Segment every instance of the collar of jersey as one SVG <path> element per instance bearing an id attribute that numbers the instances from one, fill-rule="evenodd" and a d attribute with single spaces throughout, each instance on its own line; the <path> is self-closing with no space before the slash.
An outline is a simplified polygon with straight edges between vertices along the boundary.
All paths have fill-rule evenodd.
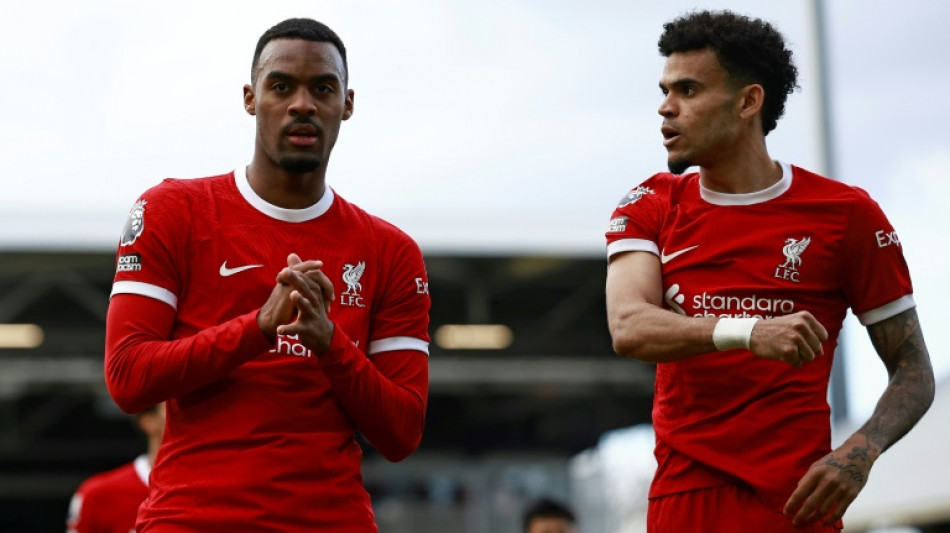
<path id="1" fill-rule="evenodd" d="M 713 191 L 704 187 L 700 184 L 700 194 L 703 200 L 715 205 L 729 206 L 750 205 L 766 202 L 779 197 L 789 189 L 792 183 L 792 170 L 790 164 L 779 162 L 782 169 L 782 176 L 780 180 L 768 188 L 750 193 L 734 194 Z"/>
<path id="2" fill-rule="evenodd" d="M 272 218 L 288 222 L 303 222 L 315 219 L 327 212 L 334 201 L 334 194 L 331 188 L 327 186 L 324 195 L 317 203 L 302 209 L 287 209 L 268 203 L 257 195 L 249 184 L 244 166 L 239 166 L 234 172 L 235 183 L 240 193 L 250 205 L 262 213 Z"/>
<path id="3" fill-rule="evenodd" d="M 151 470 L 151 464 L 147 455 L 143 454 L 134 459 L 133 466 L 136 474 L 146 487 L 149 485 L 148 481 Z"/>

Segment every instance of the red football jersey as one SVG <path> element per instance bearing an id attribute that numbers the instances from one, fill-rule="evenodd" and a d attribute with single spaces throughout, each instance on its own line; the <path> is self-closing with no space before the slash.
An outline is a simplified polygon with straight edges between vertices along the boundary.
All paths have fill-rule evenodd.
<path id="1" fill-rule="evenodd" d="M 67 521 L 67 533 L 135 533 L 136 515 L 139 507 L 148 494 L 148 479 L 150 468 L 147 456 L 142 455 L 132 462 L 110 471 L 97 474 L 83 482 L 71 499 Z"/>
<path id="2" fill-rule="evenodd" d="M 810 464 L 831 450 L 827 391 L 834 350 L 848 307 L 867 326 L 913 307 L 912 286 L 897 234 L 878 206 L 864 191 L 785 164 L 782 180 L 765 190 L 747 194 L 723 194 L 703 188 L 697 173 L 680 177 L 665 173 L 655 175 L 628 193 L 614 212 L 607 235 L 609 256 L 628 251 L 648 251 L 660 257 L 665 307 L 687 316 L 752 317 L 768 318 L 805 310 L 811 312 L 829 332 L 821 357 L 796 369 L 785 363 L 762 359 L 743 349 L 715 352 L 657 365 L 653 417 L 657 440 L 658 470 L 651 488 L 651 497 L 741 480 L 754 488 L 767 503 L 779 511 Z"/>
<path id="3" fill-rule="evenodd" d="M 378 387 L 380 378 L 369 369 L 377 357 L 396 355 L 426 380 L 429 296 L 427 276 L 419 247 L 403 232 L 340 198 L 329 187 L 320 202 L 303 210 L 283 209 L 265 202 L 252 191 L 242 167 L 231 174 L 192 180 L 167 180 L 146 192 L 134 206 L 120 242 L 113 295 L 135 294 L 159 300 L 175 309 L 172 339 L 184 340 L 172 364 L 157 355 L 148 363 L 114 361 L 121 356 L 107 351 L 107 383 L 114 396 L 132 397 L 125 410 L 168 398 L 166 429 L 152 475 L 152 491 L 139 516 L 140 531 L 233 531 L 249 529 L 275 531 L 376 531 L 369 496 L 363 488 L 360 467 L 362 452 L 355 438 L 356 422 L 362 415 L 349 408 L 363 387 Z M 293 337 L 279 336 L 274 344 L 268 343 L 256 325 L 256 312 L 267 299 L 291 251 L 305 260 L 319 259 L 336 292 L 328 316 L 336 325 L 330 349 L 318 358 Z M 369 417 L 398 407 L 386 397 L 364 397 Z M 124 366 L 134 369 L 120 378 L 113 375 Z M 372 443 L 383 451 L 384 437 Z M 397 421 L 404 413 L 389 413 Z"/>

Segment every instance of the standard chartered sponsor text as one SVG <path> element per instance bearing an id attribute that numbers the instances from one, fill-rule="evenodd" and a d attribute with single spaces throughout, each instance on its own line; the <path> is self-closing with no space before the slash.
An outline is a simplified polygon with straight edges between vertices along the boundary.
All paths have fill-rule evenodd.
<path id="1" fill-rule="evenodd" d="M 794 301 L 788 299 L 770 298 L 761 298 L 754 294 L 746 296 L 727 296 L 711 294 L 704 292 L 693 296 L 693 308 L 695 317 L 714 316 L 725 318 L 771 318 L 792 313 L 796 310 Z"/>

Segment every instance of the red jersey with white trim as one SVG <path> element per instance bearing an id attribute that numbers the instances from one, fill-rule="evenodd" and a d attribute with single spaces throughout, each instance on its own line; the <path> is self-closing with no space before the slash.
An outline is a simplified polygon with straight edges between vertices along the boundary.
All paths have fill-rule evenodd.
<path id="1" fill-rule="evenodd" d="M 83 482 L 71 499 L 67 521 L 67 533 L 135 533 L 136 514 L 139 507 L 148 494 L 148 479 L 150 468 L 147 456 L 141 455 L 134 461 L 112 470 L 94 475 Z"/>
<path id="2" fill-rule="evenodd" d="M 419 409 L 419 439 L 427 385 L 429 293 L 424 263 L 418 246 L 402 231 L 339 197 L 328 187 L 320 202 L 303 210 L 288 210 L 266 203 L 253 192 L 242 169 L 212 178 L 165 181 L 145 193 L 134 206 L 119 245 L 112 308 L 128 305 L 129 294 L 149 297 L 175 309 L 171 343 L 165 343 L 174 353 L 144 362 L 122 355 L 121 343 L 132 344 L 136 333 L 117 343 L 107 334 L 106 382 L 122 408 L 130 411 L 159 397 L 168 400 L 166 428 L 152 475 L 152 492 L 139 514 L 139 531 L 358 531 L 376 531 L 369 497 L 362 485 L 360 466 L 362 452 L 355 438 L 358 423 L 376 424 L 380 418 L 409 419 L 386 395 L 364 396 L 364 392 L 392 386 L 372 368 L 385 356 L 390 366 L 411 367 L 422 384 L 405 393 Z M 281 336 L 271 345 L 256 324 L 256 312 L 269 296 L 289 253 L 323 261 L 323 270 L 334 284 L 335 298 L 327 314 L 336 326 L 330 348 L 318 357 L 293 337 Z M 372 436 L 360 428 L 383 454 L 387 438 Z M 123 324 L 134 317 L 115 317 L 110 307 L 110 323 Z"/>
<path id="3" fill-rule="evenodd" d="M 781 181 L 766 190 L 748 194 L 722 194 L 703 188 L 697 173 L 680 176 L 664 173 L 655 175 L 628 193 L 613 213 L 607 236 L 609 257 L 628 251 L 648 251 L 660 257 L 665 308 L 687 316 L 750 317 L 769 318 L 807 310 L 829 331 L 822 357 L 798 367 L 757 357 L 748 350 L 728 350 L 657 364 L 653 418 L 657 439 L 658 470 L 651 489 L 650 497 L 739 481 L 751 485 L 767 504 L 779 511 L 809 466 L 831 450 L 827 391 L 834 350 L 848 308 L 867 326 L 913 307 L 912 286 L 898 236 L 877 204 L 864 191 L 785 164 Z"/>

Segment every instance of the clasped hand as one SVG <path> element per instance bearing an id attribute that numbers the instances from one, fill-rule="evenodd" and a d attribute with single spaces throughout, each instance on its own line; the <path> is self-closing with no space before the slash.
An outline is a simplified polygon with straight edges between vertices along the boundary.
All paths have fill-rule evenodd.
<path id="1" fill-rule="evenodd" d="M 332 337 L 334 325 L 327 315 L 334 297 L 333 284 L 322 270 L 323 262 L 314 260 L 302 261 L 297 254 L 292 253 L 288 257 L 288 266 L 277 275 L 276 284 L 267 300 L 259 311 L 257 320 L 262 332 L 270 339 L 276 339 L 277 335 L 296 335 L 300 342 L 315 353 L 320 354 L 329 347 Z"/>

